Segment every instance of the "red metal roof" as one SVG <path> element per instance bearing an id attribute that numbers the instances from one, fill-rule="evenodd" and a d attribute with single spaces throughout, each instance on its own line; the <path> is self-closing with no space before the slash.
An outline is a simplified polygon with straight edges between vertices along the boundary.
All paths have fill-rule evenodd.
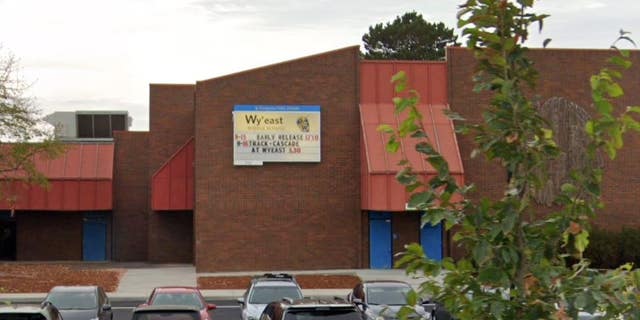
<path id="1" fill-rule="evenodd" d="M 394 154 L 388 153 L 385 148 L 388 136 L 377 131 L 377 127 L 382 124 L 388 124 L 397 127 L 401 119 L 394 112 L 394 105 L 390 102 L 394 96 L 393 86 L 390 81 L 391 77 L 400 70 L 404 70 L 408 75 L 409 87 L 418 91 L 421 97 L 421 104 L 417 107 L 423 115 L 423 124 L 431 141 L 437 150 L 447 159 L 452 173 L 461 184 L 464 172 L 452 121 L 445 116 L 443 111 L 447 109 L 447 80 L 445 63 L 434 62 L 362 61 L 360 70 L 361 82 L 361 96 L 360 109 L 362 132 L 361 145 L 362 153 L 362 209 L 381 211 L 405 211 L 409 195 L 395 178 L 395 174 L 402 168 L 398 164 L 404 152 L 416 171 L 426 178 L 435 175 L 435 171 L 414 148 L 416 140 L 412 138 L 406 138 L 401 143 L 401 150 Z"/>
<path id="2" fill-rule="evenodd" d="M 191 138 L 157 171 L 154 174 L 152 178 L 152 210 L 160 211 L 171 210 L 193 210 L 194 206 L 194 174 L 195 142 L 194 138 Z"/>
<path id="3" fill-rule="evenodd" d="M 49 188 L 45 189 L 35 185 L 31 185 L 19 180 L 24 176 L 24 172 L 16 172 L 6 175 L 4 180 L 10 180 L 5 189 L 7 197 L 0 201 L 0 209 L 56 211 L 81 211 L 112 210 L 112 188 L 114 153 L 114 143 L 79 143 L 65 145 L 65 153 L 56 159 L 48 159 L 36 156 L 35 161 L 36 168 L 49 179 Z M 8 197 L 14 201 L 7 201 Z"/>

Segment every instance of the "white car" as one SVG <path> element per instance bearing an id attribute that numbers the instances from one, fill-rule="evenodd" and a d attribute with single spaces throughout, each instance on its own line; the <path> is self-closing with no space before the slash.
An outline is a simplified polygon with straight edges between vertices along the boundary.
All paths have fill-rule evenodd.
<path id="1" fill-rule="evenodd" d="M 267 273 L 259 277 L 254 278 L 242 297 L 236 300 L 241 306 L 241 320 L 258 320 L 266 305 L 275 301 L 280 301 L 286 298 L 292 300 L 302 299 L 302 293 L 300 288 L 294 277 L 288 274 L 279 273 L 275 274 L 271 273 Z"/>

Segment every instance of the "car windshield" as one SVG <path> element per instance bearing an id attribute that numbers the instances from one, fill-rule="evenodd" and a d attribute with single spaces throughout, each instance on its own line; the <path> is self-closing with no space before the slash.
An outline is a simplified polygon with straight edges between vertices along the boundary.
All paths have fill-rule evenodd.
<path id="1" fill-rule="evenodd" d="M 151 312 L 137 312 L 133 314 L 132 320 L 196 320 L 200 318 L 199 313 L 190 311 L 155 311 Z"/>
<path id="2" fill-rule="evenodd" d="M 379 287 L 371 287 L 367 288 L 367 303 L 373 305 L 406 305 L 406 296 L 410 289 L 409 287 L 403 286 L 381 286 Z"/>
<path id="3" fill-rule="evenodd" d="M 46 300 L 51 302 L 55 306 L 59 309 L 93 309 L 97 308 L 97 300 L 96 296 L 94 292 L 88 292 L 58 291 L 56 292 L 52 292 L 47 296 Z"/>
<path id="4" fill-rule="evenodd" d="M 302 297 L 301 293 L 297 287 L 293 286 L 257 286 L 253 288 L 250 298 L 249 296 L 249 303 L 258 304 L 267 304 L 274 301 L 278 301 L 286 297 L 293 299 L 301 299 Z"/>
<path id="5" fill-rule="evenodd" d="M 203 304 L 198 294 L 194 292 L 171 293 L 167 292 L 157 292 L 152 300 L 150 305 L 176 305 L 193 306 L 201 309 L 203 308 Z"/>
<path id="6" fill-rule="evenodd" d="M 313 320 L 317 319 L 328 320 L 361 320 L 362 318 L 360 312 L 353 310 L 336 310 L 326 309 L 324 310 L 292 310 L 288 311 L 285 315 L 284 320 Z"/>

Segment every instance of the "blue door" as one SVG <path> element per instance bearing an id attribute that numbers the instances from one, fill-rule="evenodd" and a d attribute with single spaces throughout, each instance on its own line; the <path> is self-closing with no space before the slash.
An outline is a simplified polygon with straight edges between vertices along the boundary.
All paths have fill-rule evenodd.
<path id="1" fill-rule="evenodd" d="M 442 223 L 437 224 L 439 225 L 434 226 L 427 224 L 421 229 L 420 236 L 421 245 L 424 251 L 428 258 L 438 261 L 442 260 L 442 237 L 443 233 L 442 228 Z"/>
<path id="2" fill-rule="evenodd" d="M 98 217 L 89 217 L 85 216 L 83 227 L 83 260 L 88 261 L 106 261 L 106 244 L 107 224 L 104 218 Z"/>
<path id="3" fill-rule="evenodd" d="M 371 212 L 369 215 L 369 224 L 370 268 L 375 269 L 390 269 L 392 266 L 392 233 L 391 214 L 387 213 Z"/>

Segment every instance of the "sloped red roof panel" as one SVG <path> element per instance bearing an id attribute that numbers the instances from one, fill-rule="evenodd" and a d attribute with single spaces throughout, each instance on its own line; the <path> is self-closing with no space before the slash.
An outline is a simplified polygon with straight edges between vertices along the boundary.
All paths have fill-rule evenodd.
<path id="1" fill-rule="evenodd" d="M 195 156 L 195 142 L 193 137 L 187 142 L 152 176 L 152 210 L 158 211 L 189 210 L 193 210 L 195 194 L 194 191 L 194 168 L 193 164 Z"/>
<path id="2" fill-rule="evenodd" d="M 392 61 L 394 60 L 376 61 L 367 60 L 360 63 L 360 104 L 373 103 L 391 103 L 392 99 L 395 95 L 394 88 L 391 83 L 391 77 L 400 71 L 404 71 L 407 75 L 410 88 L 418 91 L 421 98 L 421 102 L 427 105 L 439 104 L 448 105 L 447 84 L 447 69 L 446 62 L 442 61 Z"/>
<path id="3" fill-rule="evenodd" d="M 364 148 L 366 152 L 368 172 L 374 174 L 396 174 L 401 168 L 398 164 L 402 158 L 403 152 L 413 165 L 415 170 L 420 173 L 434 173 L 433 168 L 425 161 L 423 156 L 415 150 L 415 145 L 420 139 L 406 138 L 401 141 L 401 151 L 392 154 L 387 152 L 385 148 L 389 136 L 376 130 L 381 124 L 387 124 L 397 128 L 402 118 L 397 117 L 393 112 L 394 106 L 390 104 L 360 104 L 360 110 L 362 122 Z M 434 146 L 448 161 L 451 172 L 455 174 L 462 174 L 463 170 L 456 139 L 453 124 L 444 114 L 448 107 L 440 105 L 430 106 L 420 105 L 418 109 L 423 113 L 422 123 L 431 142 Z M 370 120 L 378 118 L 378 123 L 365 123 L 366 119 Z"/>
<path id="4" fill-rule="evenodd" d="M 24 177 L 24 172 L 13 172 L 5 176 L 8 200 L 4 198 L 0 203 L 0 209 L 9 210 L 76 211 L 112 210 L 112 188 L 114 152 L 114 143 L 78 143 L 76 144 L 67 144 L 62 155 L 55 159 L 49 159 L 40 155 L 34 158 L 36 168 L 46 176 L 49 181 L 49 187 L 45 189 L 36 185 L 30 185 L 20 179 Z"/>
<path id="5" fill-rule="evenodd" d="M 393 75 L 402 70 L 406 72 L 408 80 L 408 87 L 417 91 L 420 96 L 420 104 L 418 108 L 424 117 L 422 123 L 432 144 L 448 161 L 451 172 L 461 184 L 465 178 L 452 121 L 447 118 L 444 112 L 448 109 L 447 102 L 447 71 L 445 62 L 404 61 L 362 61 L 360 68 L 360 109 L 362 133 L 361 146 L 363 150 L 362 165 L 363 170 L 362 179 L 362 209 L 367 210 L 392 211 L 405 211 L 409 195 L 394 177 L 402 168 L 398 164 L 404 155 L 412 163 L 414 170 L 425 179 L 431 178 L 436 172 L 420 153 L 415 150 L 415 144 L 420 140 L 412 138 L 406 138 L 401 141 L 401 149 L 398 153 L 390 154 L 386 150 L 387 135 L 377 131 L 378 125 L 387 124 L 396 128 L 406 115 L 396 115 L 392 99 L 394 95 L 393 85 L 390 81 Z"/>

